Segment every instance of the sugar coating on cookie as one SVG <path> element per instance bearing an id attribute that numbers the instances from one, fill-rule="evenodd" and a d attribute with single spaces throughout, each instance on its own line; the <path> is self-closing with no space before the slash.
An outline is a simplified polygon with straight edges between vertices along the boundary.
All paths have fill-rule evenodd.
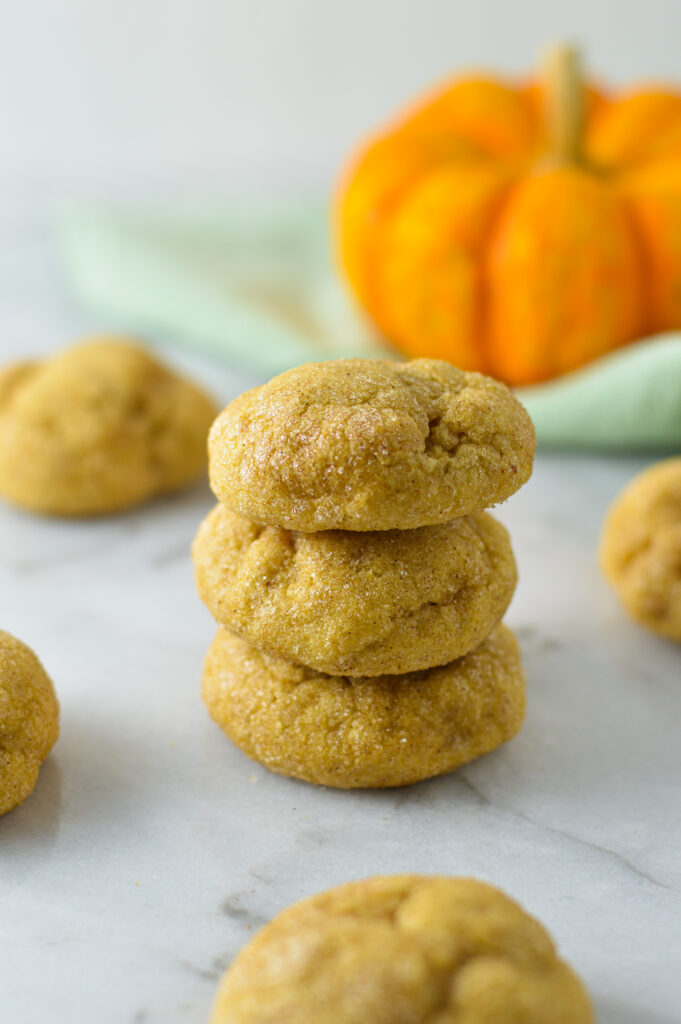
<path id="1" fill-rule="evenodd" d="M 8 633 L 0 631 L 0 815 L 7 813 L 24 801 L 32 791 L 36 783 L 40 767 L 57 740 L 59 733 L 59 707 L 52 683 L 33 651 Z"/>
<path id="2" fill-rule="evenodd" d="M 443 361 L 422 359 L 404 363 L 356 359 L 302 365 L 237 398 L 220 414 L 212 428 L 209 442 L 211 483 L 216 496 L 226 506 L 255 521 L 305 532 L 330 529 L 363 530 L 409 529 L 439 523 L 486 508 L 509 497 L 530 477 L 535 447 L 534 429 L 527 413 L 505 385 L 479 374 L 466 373 Z"/>
<path id="3" fill-rule="evenodd" d="M 434 526 L 402 531 L 294 533 L 277 527 L 260 526 L 219 505 L 204 519 L 192 548 L 199 594 L 218 621 L 263 650 L 328 674 L 375 675 L 407 673 L 446 664 L 478 646 L 501 619 L 513 595 L 517 576 L 507 530 L 487 513 L 479 513 Z"/>
<path id="4" fill-rule="evenodd" d="M 501 625 L 473 652 L 446 666 L 411 674 L 371 677 L 330 676 L 260 652 L 253 645 L 221 628 L 206 658 L 203 679 L 203 698 L 213 719 L 245 754 L 277 773 L 337 788 L 388 787 L 406 785 L 450 771 L 505 742 L 521 729 L 525 706 L 525 681 L 518 646 L 511 632 Z"/>
<path id="5" fill-rule="evenodd" d="M 180 487 L 199 477 L 205 471 L 207 434 L 216 410 L 212 401 L 199 388 L 169 370 L 137 344 L 115 339 L 95 339 L 68 349 L 49 359 L 12 365 L 0 372 L 0 494 L 14 503 L 40 513 L 70 516 L 101 514 L 118 510 Z"/>
<path id="6" fill-rule="evenodd" d="M 654 632 L 681 642 L 681 456 L 657 463 L 634 478 L 618 497 L 610 509 L 605 521 L 600 544 L 600 562 L 604 573 L 615 589 L 624 607 L 631 617 Z"/>
<path id="7" fill-rule="evenodd" d="M 224 975 L 209 1021 L 214 1024 L 416 1024 L 594 1024 L 594 1018 L 587 993 L 577 975 L 558 956 L 552 940 L 541 924 L 501 891 L 474 879 L 396 874 L 343 884 L 285 909 L 247 944 Z"/>

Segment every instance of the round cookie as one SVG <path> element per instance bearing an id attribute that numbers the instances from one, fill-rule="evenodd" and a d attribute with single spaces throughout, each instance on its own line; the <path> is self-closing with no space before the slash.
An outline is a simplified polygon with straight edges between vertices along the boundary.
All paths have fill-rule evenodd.
<path id="1" fill-rule="evenodd" d="M 558 957 L 553 943 L 543 926 L 500 890 L 473 879 L 413 875 L 378 876 L 338 886 L 289 907 L 258 932 L 237 957 L 222 979 L 209 1024 L 427 1024 L 593 1024 L 594 1019 L 587 993 L 577 975 Z"/>
<path id="2" fill-rule="evenodd" d="M 479 513 L 434 526 L 405 531 L 291 533 L 280 528 L 260 526 L 218 505 L 201 524 L 192 548 L 199 594 L 218 621 L 262 650 L 328 674 L 375 675 L 408 673 L 447 663 L 471 651 L 486 638 L 501 619 L 510 602 L 518 576 L 506 528 L 486 513 Z"/>
<path id="3" fill-rule="evenodd" d="M 206 657 L 203 679 L 203 698 L 213 719 L 248 756 L 280 774 L 342 789 L 402 786 L 450 771 L 505 742 L 521 728 L 525 707 L 525 681 L 518 646 L 511 632 L 501 625 L 473 652 L 447 666 L 399 676 L 361 677 L 329 676 L 260 652 L 247 642 L 221 628 Z"/>
<path id="4" fill-rule="evenodd" d="M 40 767 L 57 740 L 59 733 L 59 707 L 52 683 L 35 654 L 25 645 L 6 632 L 0 631 L 0 815 L 7 813 L 24 801 L 32 791 L 36 783 Z"/>
<path id="5" fill-rule="evenodd" d="M 0 494 L 14 503 L 40 513 L 69 516 L 91 515 L 112 512 L 182 486 L 200 476 L 205 471 L 207 434 L 216 410 L 211 400 L 191 383 L 171 372 L 139 346 L 115 339 L 101 339 L 82 343 L 44 361 L 16 364 L 0 371 Z"/>
<path id="6" fill-rule="evenodd" d="M 444 522 L 498 503 L 513 494 L 530 476 L 535 446 L 534 430 L 528 414 L 504 384 L 479 374 L 464 372 L 443 361 L 421 359 L 406 363 L 357 359 L 307 364 L 287 372 L 237 398 L 218 417 L 211 430 L 209 442 L 211 485 L 220 502 L 254 521 L 305 532 L 334 529 L 366 531 L 415 528 Z"/>
<path id="7" fill-rule="evenodd" d="M 612 584 L 630 617 L 655 632 L 681 643 L 681 456 L 655 464 L 633 479 L 614 502 L 606 518 L 600 543 L 600 561 L 603 572 Z"/>

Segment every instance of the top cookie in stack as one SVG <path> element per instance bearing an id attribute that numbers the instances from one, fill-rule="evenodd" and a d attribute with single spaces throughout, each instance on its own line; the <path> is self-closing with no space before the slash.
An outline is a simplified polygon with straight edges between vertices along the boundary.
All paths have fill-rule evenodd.
<path id="1" fill-rule="evenodd" d="M 531 475 L 535 444 L 534 430 L 528 414 L 504 384 L 476 373 L 466 373 L 442 361 L 421 359 L 402 364 L 359 359 L 302 365 L 237 398 L 219 415 L 210 433 L 209 458 L 211 485 L 222 504 L 256 522 L 304 532 L 336 529 L 357 531 L 404 530 L 437 524 L 490 507 L 512 495 Z"/>
<path id="2" fill-rule="evenodd" d="M 399 785 L 446 771 L 498 745 L 518 730 L 524 713 L 524 680 L 517 647 L 510 631 L 498 626 L 517 583 L 515 565 L 506 530 L 482 509 L 511 495 L 531 474 L 535 435 L 528 415 L 503 384 L 431 359 L 402 364 L 365 360 L 345 360 L 299 367 L 238 398 L 216 419 L 209 441 L 211 483 L 221 502 L 202 524 L 193 547 L 199 593 L 222 627 L 205 665 L 204 696 L 213 716 L 241 748 L 276 771 L 336 786 Z"/>

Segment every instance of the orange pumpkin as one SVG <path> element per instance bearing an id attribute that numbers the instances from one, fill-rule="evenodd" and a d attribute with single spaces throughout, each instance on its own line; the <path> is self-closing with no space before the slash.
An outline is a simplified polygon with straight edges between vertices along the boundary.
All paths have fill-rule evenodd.
<path id="1" fill-rule="evenodd" d="M 427 99 L 368 144 L 352 164 L 341 185 L 336 216 L 340 258 L 353 291 L 382 333 L 407 355 L 443 357 L 463 368 L 484 371 L 517 385 L 538 382 L 566 372 L 638 337 L 681 326 L 681 93 L 665 88 L 640 89 L 610 98 L 582 83 L 577 52 L 561 47 L 552 53 L 542 81 L 518 87 L 483 77 L 462 77 Z"/>

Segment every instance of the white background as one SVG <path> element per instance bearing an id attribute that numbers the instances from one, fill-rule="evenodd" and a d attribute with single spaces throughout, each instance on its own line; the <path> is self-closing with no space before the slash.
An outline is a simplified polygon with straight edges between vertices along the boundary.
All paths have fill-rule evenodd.
<path id="1" fill-rule="evenodd" d="M 524 73 L 547 42 L 567 37 L 583 43 L 591 67 L 614 82 L 665 77 L 681 79 L 681 3 L 677 0 L 573 0 L 559 3 L 538 0 L 115 0 L 0 0 L 0 183 L 71 189 L 150 188 L 295 188 L 326 185 L 354 141 L 416 92 L 461 67 L 484 66 Z"/>

